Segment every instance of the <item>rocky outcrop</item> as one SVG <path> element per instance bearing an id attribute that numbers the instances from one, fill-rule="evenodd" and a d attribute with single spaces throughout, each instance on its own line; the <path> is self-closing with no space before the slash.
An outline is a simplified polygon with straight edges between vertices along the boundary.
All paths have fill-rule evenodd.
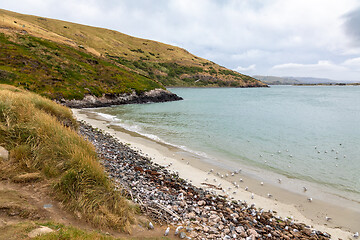
<path id="1" fill-rule="evenodd" d="M 167 90 L 161 89 L 155 89 L 150 91 L 139 94 L 139 95 L 134 92 L 130 94 L 126 94 L 116 95 L 106 94 L 101 97 L 100 98 L 92 95 L 88 95 L 83 98 L 85 99 L 79 100 L 67 100 L 63 99 L 59 102 L 67 107 L 74 108 L 87 108 L 104 107 L 113 105 L 132 104 L 136 103 L 140 104 L 141 103 L 162 102 L 175 101 L 182 100 L 182 98 L 171 92 Z"/>

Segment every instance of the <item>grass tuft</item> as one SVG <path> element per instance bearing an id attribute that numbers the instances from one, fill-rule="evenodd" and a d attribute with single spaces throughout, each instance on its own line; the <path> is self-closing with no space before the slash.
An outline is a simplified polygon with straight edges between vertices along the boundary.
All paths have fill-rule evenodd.
<path id="1" fill-rule="evenodd" d="M 4 169 L 8 169 L 11 176 L 24 173 L 40 172 L 42 176 L 53 183 L 53 189 L 57 197 L 68 210 L 79 213 L 84 218 L 96 226 L 107 227 L 124 231 L 130 231 L 130 224 L 134 221 L 132 209 L 127 202 L 114 187 L 99 162 L 94 147 L 78 135 L 74 130 L 77 126 L 75 120 L 72 116 L 71 110 L 30 92 L 5 85 L 0 85 L 0 144 L 10 151 L 10 158 L 8 162 L 2 161 L 0 174 L 4 175 Z"/>

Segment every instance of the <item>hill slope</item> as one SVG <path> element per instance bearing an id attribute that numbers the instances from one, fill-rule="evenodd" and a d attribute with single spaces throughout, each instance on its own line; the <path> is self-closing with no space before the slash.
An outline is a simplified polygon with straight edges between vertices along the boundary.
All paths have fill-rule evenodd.
<path id="1" fill-rule="evenodd" d="M 86 93 L 99 97 L 105 94 L 112 94 L 131 93 L 131 91 L 135 91 L 139 93 L 157 88 L 163 88 L 161 84 L 149 78 L 128 71 L 110 62 L 69 46 L 27 35 L 22 35 L 18 34 L 8 37 L 0 32 L 0 75 L 1 83 L 5 83 L 17 86 L 21 86 L 32 91 L 36 92 L 53 99 L 82 99 Z"/>
<path id="2" fill-rule="evenodd" d="M 111 30 L 87 26 L 63 21 L 27 15 L 20 14 L 4 10 L 0 10 L 0 18 L 2 19 L 0 31 L 18 40 L 19 35 L 29 35 L 54 42 L 71 47 L 77 51 L 85 51 L 94 58 L 96 57 L 126 70 L 140 74 L 147 78 L 155 80 L 156 84 L 160 83 L 165 86 L 221 86 L 244 87 L 263 87 L 267 85 L 253 78 L 233 71 L 220 66 L 210 61 L 198 57 L 181 48 L 153 41 L 137 38 Z"/>

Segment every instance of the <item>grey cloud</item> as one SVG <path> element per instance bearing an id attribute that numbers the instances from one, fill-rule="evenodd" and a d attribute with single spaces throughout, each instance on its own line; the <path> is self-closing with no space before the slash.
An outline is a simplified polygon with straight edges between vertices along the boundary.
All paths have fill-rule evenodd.
<path id="1" fill-rule="evenodd" d="M 311 0 L 201 0 L 138 0 L 134 1 L 122 0 L 64 0 L 60 1 L 52 0 L 0 0 L 2 8 L 23 13 L 55 18 L 95 26 L 113 29 L 134 36 L 158 41 L 182 47 L 194 54 L 208 59 L 226 67 L 234 69 L 240 66 L 244 69 L 249 66 L 256 65 L 256 73 L 265 75 L 269 73 L 272 66 L 289 63 L 299 63 L 301 67 L 316 63 L 320 60 L 328 60 L 337 65 L 346 60 L 345 52 L 352 52 L 352 57 L 358 57 L 356 45 L 349 45 L 347 39 L 351 39 L 360 47 L 360 7 L 354 0 L 331 1 L 325 0 L 316 0 L 328 3 L 326 10 L 321 4 L 315 6 Z M 342 29 L 338 27 L 340 22 L 345 22 Z"/>
<path id="2" fill-rule="evenodd" d="M 353 11 L 346 15 L 345 29 L 347 34 L 353 39 L 354 45 L 359 46 L 360 46 L 360 8 L 356 9 L 358 10 Z"/>

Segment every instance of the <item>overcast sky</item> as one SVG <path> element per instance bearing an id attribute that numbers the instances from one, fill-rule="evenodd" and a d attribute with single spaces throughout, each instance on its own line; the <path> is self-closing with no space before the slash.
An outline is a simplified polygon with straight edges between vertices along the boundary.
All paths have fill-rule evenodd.
<path id="1" fill-rule="evenodd" d="M 0 0 L 0 8 L 27 14 L 31 14 L 112 29 L 134 36 L 158 41 L 182 47 L 196 55 L 206 58 L 228 68 L 250 75 L 300 76 L 305 77 L 321 77 L 339 80 L 360 80 L 360 0 L 354 0 L 59 0 Z"/>

